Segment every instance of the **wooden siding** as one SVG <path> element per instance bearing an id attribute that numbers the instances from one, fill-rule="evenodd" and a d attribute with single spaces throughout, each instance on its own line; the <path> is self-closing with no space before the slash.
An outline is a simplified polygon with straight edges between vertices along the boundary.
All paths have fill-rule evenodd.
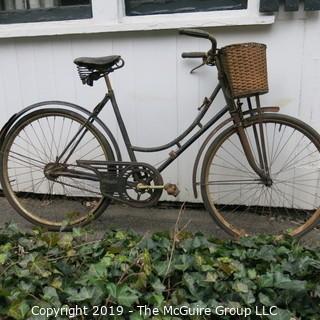
<path id="1" fill-rule="evenodd" d="M 208 49 L 208 42 L 181 36 L 175 31 L 158 31 L 91 35 L 40 37 L 34 38 L 0 39 L 0 94 L 1 126 L 15 112 L 30 104 L 43 100 L 57 99 L 71 101 L 91 110 L 104 93 L 104 85 L 102 80 L 92 88 L 82 85 L 72 61 L 79 56 L 100 56 L 120 53 L 126 61 L 126 67 L 111 75 L 121 110 L 133 143 L 140 146 L 153 146 L 163 144 L 172 139 L 190 123 L 197 113 L 204 96 L 209 94 L 216 82 L 216 70 L 206 66 L 191 76 L 188 72 L 200 62 L 195 60 L 184 60 L 180 58 L 182 51 L 199 51 Z M 281 111 L 306 121 L 320 131 L 320 64 L 319 19 L 302 19 L 288 20 L 284 13 L 273 26 L 248 26 L 210 29 L 217 37 L 219 46 L 235 43 L 251 41 L 266 43 L 268 47 L 268 60 L 270 93 L 262 97 L 262 105 L 280 105 Z M 194 201 L 191 182 L 192 166 L 201 141 L 199 141 L 183 154 L 164 174 L 165 181 L 177 183 L 181 190 L 179 201 Z M 110 107 L 106 107 L 101 116 L 114 132 L 122 148 L 123 144 Z M 137 155 L 140 161 L 149 161 L 154 164 L 167 157 L 168 151 L 157 154 Z M 209 112 L 209 117 L 224 105 L 221 95 Z"/>

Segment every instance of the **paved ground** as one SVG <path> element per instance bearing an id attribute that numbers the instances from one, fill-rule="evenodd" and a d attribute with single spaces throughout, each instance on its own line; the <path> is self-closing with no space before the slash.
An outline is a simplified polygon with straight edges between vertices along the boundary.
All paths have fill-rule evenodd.
<path id="1" fill-rule="evenodd" d="M 175 225 L 180 209 L 178 208 L 169 208 L 163 205 L 158 208 L 142 209 L 137 209 L 119 205 L 111 205 L 103 215 L 91 224 L 92 231 L 95 237 L 101 237 L 108 228 L 125 229 L 131 229 L 142 234 L 149 232 L 168 230 L 173 229 Z M 228 238 L 228 235 L 215 224 L 208 212 L 204 210 L 187 207 L 181 216 L 180 227 L 188 224 L 187 229 L 193 232 L 200 232 L 220 238 Z M 12 221 L 16 223 L 24 229 L 29 229 L 33 226 L 13 210 L 4 197 L 0 197 L 0 227 L 7 222 Z M 253 225 L 257 228 L 262 230 L 268 227 L 267 218 L 248 214 L 239 220 L 239 217 L 234 217 L 240 225 L 245 226 L 249 224 Z M 303 238 L 303 242 L 313 246 L 320 246 L 320 229 L 316 229 Z"/>

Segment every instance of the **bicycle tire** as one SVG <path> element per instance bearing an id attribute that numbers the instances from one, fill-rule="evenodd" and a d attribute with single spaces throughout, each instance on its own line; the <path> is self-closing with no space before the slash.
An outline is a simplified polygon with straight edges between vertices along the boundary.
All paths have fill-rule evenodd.
<path id="1" fill-rule="evenodd" d="M 276 235 L 288 234 L 294 237 L 300 237 L 307 233 L 319 223 L 320 213 L 320 191 L 320 136 L 314 129 L 300 120 L 286 115 L 270 113 L 252 117 L 244 120 L 244 127 L 257 162 L 258 158 L 257 147 L 254 147 L 253 128 L 261 123 L 264 130 L 264 135 L 272 182 L 271 186 L 263 184 L 256 173 L 250 167 L 242 149 L 236 128 L 232 126 L 223 131 L 212 143 L 208 148 L 204 158 L 201 173 L 201 193 L 206 208 L 216 223 L 231 236 L 238 237 L 263 233 Z M 259 185 L 260 191 L 254 191 L 254 185 Z M 288 175 L 293 176 L 293 180 L 289 180 Z M 251 223 L 247 222 L 251 214 Z M 244 214 L 240 221 L 240 213 Z M 234 195 L 239 196 L 235 201 Z M 276 147 L 274 141 L 278 142 Z"/>
<path id="2" fill-rule="evenodd" d="M 19 120 L 8 133 L 2 146 L 0 162 L 1 166 L 1 181 L 4 193 L 9 202 L 16 211 L 33 224 L 42 226 L 53 231 L 63 230 L 67 231 L 74 227 L 83 226 L 100 216 L 110 204 L 110 200 L 101 196 L 100 188 L 96 182 L 91 182 L 83 188 L 83 182 L 74 181 L 74 186 L 64 181 L 69 178 L 57 178 L 57 181 L 51 181 L 54 186 L 50 187 L 50 182 L 44 173 L 44 166 L 54 160 L 60 149 L 66 146 L 73 133 L 85 124 L 87 131 L 73 155 L 80 151 L 81 146 L 81 152 L 88 152 L 89 144 L 85 139 L 91 138 L 90 143 L 97 145 L 97 149 L 91 151 L 90 156 L 99 152 L 100 160 L 114 160 L 114 155 L 109 143 L 97 128 L 91 123 L 86 123 L 87 119 L 75 112 L 68 110 L 56 108 L 48 108 L 32 112 Z M 47 183 L 52 192 L 51 197 L 46 191 L 43 183 Z M 21 176 L 27 176 L 32 178 L 27 182 L 21 182 Z M 31 182 L 29 190 L 24 190 L 21 185 Z M 76 165 L 76 158 L 68 160 L 68 165 Z M 78 217 L 70 218 L 71 210 L 78 214 Z M 53 215 L 57 216 L 59 210 L 60 220 L 53 221 Z M 20 170 L 25 170 L 29 165 L 31 169 L 29 173 Z M 59 146 L 54 137 L 60 137 Z M 51 127 L 49 120 L 55 122 Z M 53 140 L 49 143 L 50 133 Z M 88 160 L 89 154 L 82 160 Z M 14 163 L 14 167 L 10 167 L 10 163 Z M 52 146 L 49 157 L 48 152 Z M 13 170 L 16 178 L 13 178 Z M 20 190 L 18 184 L 20 178 Z M 22 141 L 23 145 L 17 144 Z M 82 217 L 78 218 L 81 212 Z M 44 219 L 43 214 L 47 215 Z M 48 126 L 44 127 L 47 122 Z M 62 141 L 64 137 L 66 141 Z"/>

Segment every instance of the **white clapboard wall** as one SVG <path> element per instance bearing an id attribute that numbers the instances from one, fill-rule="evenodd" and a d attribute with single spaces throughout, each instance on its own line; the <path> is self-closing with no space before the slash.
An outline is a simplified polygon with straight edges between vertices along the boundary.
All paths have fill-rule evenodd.
<path id="1" fill-rule="evenodd" d="M 11 115 L 26 106 L 39 101 L 56 99 L 70 101 L 90 109 L 104 96 L 104 84 L 102 80 L 92 88 L 82 85 L 72 60 L 80 56 L 97 56 L 121 54 L 126 63 L 126 67 L 114 73 L 111 77 L 121 110 L 133 143 L 140 146 L 156 146 L 168 142 L 184 130 L 197 114 L 197 108 L 201 103 L 205 95 L 209 95 L 216 83 L 216 73 L 214 68 L 206 67 L 192 75 L 188 73 L 199 61 L 187 61 L 180 58 L 182 51 L 197 51 L 208 50 L 208 41 L 195 39 L 178 35 L 177 31 L 169 31 L 146 31 L 122 33 L 74 35 L 8 39 L 0 39 L 0 126 L 4 125 Z M 279 105 L 282 112 L 303 119 L 320 131 L 320 20 L 312 17 L 305 19 L 294 19 L 284 16 L 278 18 L 274 25 L 213 28 L 209 30 L 217 37 L 219 47 L 228 44 L 252 41 L 266 43 L 268 47 L 268 61 L 270 93 L 262 97 L 262 105 Z M 201 142 L 197 142 L 164 172 L 164 181 L 177 183 L 181 190 L 178 201 L 195 201 L 192 191 L 191 179 L 193 163 Z M 101 117 L 114 132 L 123 150 L 123 144 L 110 105 L 102 113 Z M 154 164 L 165 158 L 170 150 L 159 154 L 137 155 L 140 161 L 149 161 Z M 210 116 L 224 105 L 221 97 L 209 112 Z M 162 199 L 172 199 L 164 195 Z"/>

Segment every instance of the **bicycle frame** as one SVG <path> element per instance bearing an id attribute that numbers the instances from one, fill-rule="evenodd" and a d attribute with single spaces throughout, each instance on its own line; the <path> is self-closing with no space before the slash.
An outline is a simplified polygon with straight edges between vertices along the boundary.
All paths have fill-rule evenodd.
<path id="1" fill-rule="evenodd" d="M 271 107 L 261 108 L 260 103 L 259 96 L 256 96 L 257 109 L 252 109 L 250 97 L 248 100 L 249 111 L 242 112 L 240 103 L 236 104 L 230 93 L 228 82 L 220 66 L 219 59 L 216 59 L 216 64 L 218 71 L 218 75 L 219 82 L 208 99 L 206 96 L 202 104 L 198 109 L 201 111 L 188 128 L 176 138 L 169 143 L 156 147 L 139 147 L 132 144 L 119 108 L 116 99 L 108 74 L 104 75 L 107 88 L 107 93 L 100 103 L 96 106 L 83 126 L 79 130 L 57 159 L 58 163 L 68 151 L 68 154 L 63 163 L 66 163 L 76 148 L 87 131 L 85 128 L 86 124 L 93 123 L 106 104 L 110 101 L 118 123 L 129 157 L 131 162 L 137 162 L 136 152 L 148 153 L 166 150 L 172 147 L 176 146 L 177 148 L 169 153 L 169 157 L 156 169 L 160 172 L 164 170 L 173 162 L 199 138 L 221 119 L 225 114 L 229 112 L 231 117 L 222 123 L 222 126 L 218 126 L 217 131 L 231 121 L 237 129 L 239 138 L 247 159 L 251 167 L 260 177 L 263 181 L 268 181 L 269 177 L 268 167 L 266 158 L 265 145 L 263 138 L 263 128 L 259 125 L 259 130 L 261 141 L 259 141 L 258 132 L 255 127 L 255 140 L 258 151 L 260 166 L 258 166 L 255 160 L 247 137 L 243 125 L 243 115 L 246 114 L 252 115 L 267 112 L 278 111 L 278 107 Z M 210 107 L 220 91 L 222 91 L 227 104 L 211 118 L 204 126 L 201 122 Z M 189 135 L 198 125 L 199 130 L 190 137 L 187 141 L 182 144 L 181 141 Z M 78 174 L 78 178 L 89 178 L 93 179 L 92 175 L 84 174 L 86 175 Z M 196 165 L 199 163 L 199 154 L 196 159 Z M 193 180 L 195 179 L 195 174 L 196 166 L 194 167 Z M 72 146 L 71 151 L 67 150 Z"/>
<path id="2" fill-rule="evenodd" d="M 123 120 L 108 76 L 106 74 L 105 79 L 107 85 L 108 91 L 107 95 L 111 102 L 125 145 L 131 161 L 135 162 L 137 161 L 135 152 L 151 153 L 166 150 L 174 146 L 179 147 L 175 150 L 170 152 L 170 155 L 165 162 L 156 169 L 161 172 L 171 164 L 177 158 L 195 141 L 201 136 L 220 119 L 229 111 L 229 107 L 227 105 L 221 110 L 209 121 L 205 125 L 201 125 L 201 121 L 221 89 L 221 85 L 219 83 L 216 87 L 209 98 L 205 98 L 204 102 L 198 109 L 202 109 L 200 113 L 186 130 L 176 138 L 167 144 L 156 147 L 146 148 L 132 145 Z M 183 144 L 180 142 L 199 125 L 199 130 Z"/>

